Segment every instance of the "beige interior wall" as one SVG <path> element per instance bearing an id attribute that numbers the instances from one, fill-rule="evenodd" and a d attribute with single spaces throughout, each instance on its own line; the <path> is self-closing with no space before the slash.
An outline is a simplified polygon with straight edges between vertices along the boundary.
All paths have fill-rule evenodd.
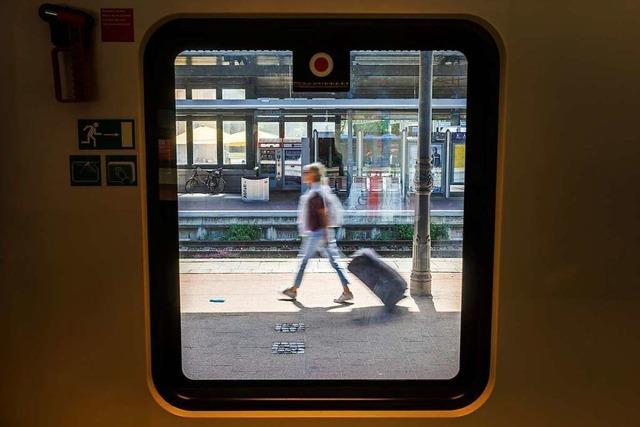
<path id="1" fill-rule="evenodd" d="M 431 0 L 427 1 L 227 1 L 68 1 L 96 13 L 100 7 L 135 7 L 136 43 L 96 43 L 99 101 L 86 104 L 59 104 L 53 98 L 48 28 L 37 16 L 37 0 L 3 2 L 1 89 L 2 135 L 0 142 L 0 321 L 3 329 L 0 351 L 0 426 L 200 426 L 330 424 L 325 420 L 221 420 L 180 418 L 162 409 L 149 394 L 146 381 L 144 256 L 143 227 L 144 187 L 70 188 L 67 156 L 78 153 L 75 131 L 77 117 L 132 117 L 136 119 L 139 161 L 142 155 L 141 41 L 145 32 L 166 16 L 178 13 L 328 12 L 465 13 L 476 15 L 494 25 L 506 46 L 501 147 L 503 167 L 499 229 L 501 252 L 498 257 L 499 304 L 495 390 L 480 409 L 462 418 L 407 420 L 404 425 L 463 426 L 638 425 L 640 367 L 638 248 L 640 244 L 639 146 L 637 126 L 640 107 L 640 3 L 634 0 L 584 1 Z M 392 426 L 398 420 L 332 420 L 335 426 Z"/>

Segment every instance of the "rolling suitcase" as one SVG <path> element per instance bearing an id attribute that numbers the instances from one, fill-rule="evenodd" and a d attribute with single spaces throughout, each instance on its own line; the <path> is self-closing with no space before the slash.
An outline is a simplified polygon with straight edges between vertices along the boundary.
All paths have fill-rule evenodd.
<path id="1" fill-rule="evenodd" d="M 382 261 L 373 249 L 362 249 L 357 251 L 348 266 L 348 270 L 351 272 L 370 288 L 373 292 L 384 304 L 388 308 L 393 307 L 396 303 L 402 299 L 407 288 L 407 283 L 399 273 Z"/>

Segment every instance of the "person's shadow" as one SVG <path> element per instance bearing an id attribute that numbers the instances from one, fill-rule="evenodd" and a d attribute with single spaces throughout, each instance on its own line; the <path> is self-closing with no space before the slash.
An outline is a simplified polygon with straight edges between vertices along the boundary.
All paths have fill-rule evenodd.
<path id="1" fill-rule="evenodd" d="M 362 325 L 398 321 L 407 316 L 414 314 L 408 307 L 394 305 L 390 307 L 385 306 L 361 307 L 352 310 L 352 314 L 351 318 L 354 323 Z M 291 302 L 297 308 L 307 313 L 320 312 L 328 312 L 353 305 L 354 303 L 347 302 L 327 307 L 315 308 L 311 308 L 307 307 L 299 301 L 287 298 L 278 298 L 279 301 Z M 414 300 L 422 313 L 430 312 L 435 313 L 435 307 L 431 298 L 415 298 Z"/>

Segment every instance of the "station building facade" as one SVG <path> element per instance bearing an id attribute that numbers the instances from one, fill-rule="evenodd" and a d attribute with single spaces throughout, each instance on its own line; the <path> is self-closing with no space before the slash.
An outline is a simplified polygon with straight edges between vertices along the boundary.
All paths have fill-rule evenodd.
<path id="1" fill-rule="evenodd" d="M 357 188 L 360 195 L 373 192 L 398 194 L 402 199 L 412 195 L 417 148 L 419 75 L 419 51 L 351 51 L 351 86 L 349 91 L 326 94 L 296 92 L 292 91 L 292 53 L 288 51 L 185 51 L 175 58 L 176 152 L 179 191 L 184 191 L 184 183 L 196 166 L 204 169 L 223 168 L 228 192 L 240 192 L 240 177 L 254 175 L 254 168 L 270 179 L 271 191 L 301 191 L 300 172 L 305 163 L 318 160 L 327 166 L 330 183 L 338 192 L 347 195 Z M 433 64 L 432 137 L 432 159 L 434 179 L 434 197 L 454 197 L 463 195 L 466 136 L 466 101 L 467 61 L 462 53 L 454 51 L 435 51 Z M 357 203 L 358 195 L 351 202 Z"/>

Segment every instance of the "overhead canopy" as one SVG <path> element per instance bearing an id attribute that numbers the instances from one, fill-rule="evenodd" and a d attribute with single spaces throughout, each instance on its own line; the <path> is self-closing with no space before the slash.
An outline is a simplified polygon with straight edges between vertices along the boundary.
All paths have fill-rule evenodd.
<path id="1" fill-rule="evenodd" d="M 267 110 L 277 109 L 322 110 L 418 110 L 418 99 L 305 99 L 288 98 L 290 99 L 263 98 L 261 99 L 229 100 L 176 100 L 176 111 L 187 111 L 191 112 L 221 110 Z M 432 99 L 432 109 L 466 109 L 466 99 L 462 99 Z"/>

